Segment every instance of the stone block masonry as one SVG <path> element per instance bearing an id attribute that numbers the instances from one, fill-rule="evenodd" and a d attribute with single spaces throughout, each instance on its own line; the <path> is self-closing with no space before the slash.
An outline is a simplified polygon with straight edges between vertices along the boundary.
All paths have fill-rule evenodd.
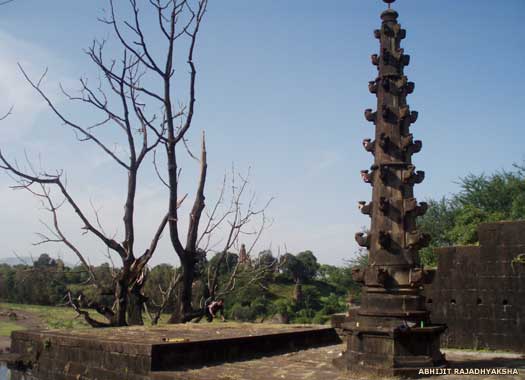
<path id="1" fill-rule="evenodd" d="M 222 324 L 197 324 L 173 325 L 151 328 L 139 327 L 75 330 L 70 331 L 54 330 L 19 331 L 12 334 L 12 352 L 14 357 L 10 366 L 29 371 L 39 380 L 150 380 L 153 372 L 176 371 L 257 357 L 263 355 L 269 356 L 302 349 L 337 344 L 340 340 L 334 329 L 316 325 L 261 325 L 233 323 Z"/>
<path id="2" fill-rule="evenodd" d="M 442 346 L 450 348 L 465 348 L 499 350 L 507 350 L 525 353 L 525 265 L 518 258 L 525 258 L 525 221 L 481 224 L 478 229 L 479 246 L 460 246 L 435 249 L 438 256 L 438 266 L 434 282 L 425 289 L 427 307 L 432 313 L 434 322 L 447 323 L 448 329 L 442 337 Z"/>

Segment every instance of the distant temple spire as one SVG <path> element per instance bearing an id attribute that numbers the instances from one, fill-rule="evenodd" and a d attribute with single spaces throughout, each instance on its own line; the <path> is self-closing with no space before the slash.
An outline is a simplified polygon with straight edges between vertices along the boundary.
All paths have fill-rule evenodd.
<path id="1" fill-rule="evenodd" d="M 239 262 L 242 264 L 248 263 L 249 261 L 249 255 L 247 254 L 245 244 L 241 244 L 239 255 Z"/>

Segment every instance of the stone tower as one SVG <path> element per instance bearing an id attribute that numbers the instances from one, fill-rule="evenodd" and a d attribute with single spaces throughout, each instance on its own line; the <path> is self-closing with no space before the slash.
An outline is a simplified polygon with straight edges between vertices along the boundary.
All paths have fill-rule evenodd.
<path id="1" fill-rule="evenodd" d="M 239 262 L 242 264 L 248 264 L 250 259 L 248 254 L 247 253 L 246 249 L 245 244 L 241 244 L 241 246 L 239 254 Z"/>
<path id="2" fill-rule="evenodd" d="M 389 6 L 381 15 L 382 22 L 381 29 L 374 31 L 374 35 L 380 42 L 379 54 L 372 55 L 371 60 L 378 70 L 378 77 L 369 83 L 369 91 L 377 96 L 377 110 L 366 109 L 364 118 L 375 125 L 375 139 L 363 139 L 363 147 L 374 156 L 374 163 L 369 170 L 361 171 L 361 178 L 372 186 L 372 202 L 359 202 L 361 213 L 371 216 L 371 227 L 369 233 L 356 233 L 356 240 L 360 246 L 368 248 L 369 262 L 366 268 L 353 270 L 354 279 L 362 284 L 361 306 L 357 314 L 343 326 L 347 336 L 347 350 L 343 356 L 344 364 L 350 370 L 373 372 L 385 375 L 408 375 L 422 367 L 442 366 L 446 363 L 439 349 L 439 337 L 445 326 L 431 324 L 424 297 L 421 292 L 423 284 L 431 280 L 419 263 L 418 250 L 429 244 L 430 236 L 417 231 L 416 218 L 426 212 L 427 205 L 416 201 L 413 192 L 414 185 L 421 183 L 424 178 L 424 171 L 416 171 L 411 157 L 422 149 L 422 142 L 413 138 L 410 127 L 417 121 L 418 113 L 410 110 L 406 97 L 414 91 L 414 82 L 409 82 L 403 71 L 411 59 L 399 45 L 407 33 L 397 21 L 399 13 L 389 7 L 396 0 L 384 0 Z"/>

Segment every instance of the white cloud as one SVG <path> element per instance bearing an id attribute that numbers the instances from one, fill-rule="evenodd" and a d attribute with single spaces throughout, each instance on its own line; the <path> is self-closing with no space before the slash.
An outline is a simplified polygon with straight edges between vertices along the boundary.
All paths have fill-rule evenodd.
<path id="1" fill-rule="evenodd" d="M 331 168 L 336 165 L 342 160 L 343 156 L 341 152 L 335 151 L 321 151 L 317 157 L 314 157 L 315 161 L 309 164 L 308 173 L 311 175 L 316 175 L 326 170 Z"/>
<path id="2" fill-rule="evenodd" d="M 55 73 L 64 73 L 64 61 L 55 56 L 51 51 L 28 42 L 0 30 L 0 92 L 2 99 L 0 114 L 4 114 L 13 105 L 13 114 L 0 124 L 0 143 L 12 143 L 22 138 L 35 124 L 40 114 L 47 106 L 39 96 L 24 78 L 18 67 L 18 63 L 23 66 L 25 71 L 33 78 L 38 78 L 44 71 L 46 67 L 52 68 L 46 81 L 50 96 L 54 98 L 59 92 L 58 82 L 67 83 L 73 82 L 62 74 L 58 78 Z"/>

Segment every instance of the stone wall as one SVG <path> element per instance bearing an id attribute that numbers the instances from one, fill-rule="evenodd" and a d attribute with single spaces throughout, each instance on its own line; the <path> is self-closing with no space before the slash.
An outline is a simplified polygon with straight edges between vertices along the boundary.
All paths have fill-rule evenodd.
<path id="1" fill-rule="evenodd" d="M 438 268 L 433 284 L 425 289 L 427 306 L 431 313 L 432 322 L 448 324 L 448 329 L 442 337 L 442 346 L 452 348 L 465 348 L 518 351 L 525 352 L 525 264 L 512 262 L 519 254 L 525 254 L 525 221 L 519 222 L 502 222 L 481 224 L 478 229 L 480 246 L 465 246 L 441 248 L 436 250 L 438 257 Z"/>

